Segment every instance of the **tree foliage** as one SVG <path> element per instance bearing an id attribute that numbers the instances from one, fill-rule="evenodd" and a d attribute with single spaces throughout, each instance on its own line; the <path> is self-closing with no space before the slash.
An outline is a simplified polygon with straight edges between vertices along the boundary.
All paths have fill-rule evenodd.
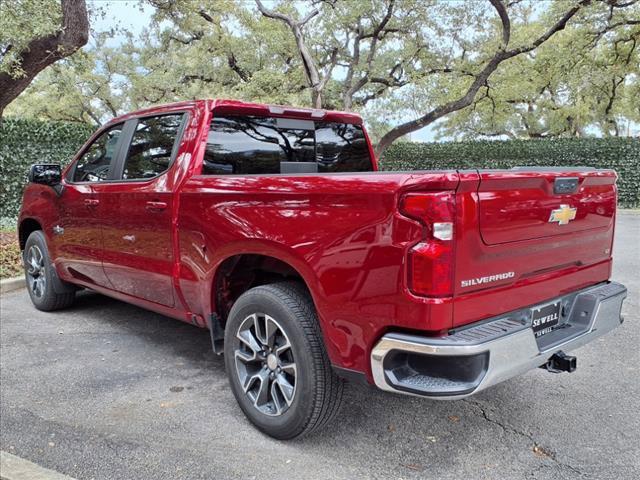
<path id="1" fill-rule="evenodd" d="M 587 135 L 600 132 L 606 135 L 624 135 L 627 122 L 638 122 L 638 30 L 640 1 L 634 0 L 558 0 L 543 2 L 531 0 L 452 2 L 437 0 L 313 0 L 306 2 L 290 0 L 145 0 L 154 9 L 152 24 L 139 36 L 128 35 L 118 48 L 110 47 L 99 34 L 93 46 L 61 62 L 43 74 L 9 110 L 14 114 L 99 123 L 118 113 L 151 104 L 201 97 L 228 97 L 254 101 L 359 111 L 364 113 L 380 152 L 395 140 L 435 122 L 443 137 L 470 136 L 542 137 Z"/>
<path id="2" fill-rule="evenodd" d="M 144 106 L 143 102 L 131 104 L 131 96 L 129 92 L 131 72 L 136 71 L 133 59 L 119 48 L 107 47 L 108 34 L 94 34 L 94 46 L 80 51 L 66 60 L 57 63 L 42 72 L 27 92 L 6 110 L 13 116 L 43 118 L 58 121 L 74 121 L 86 123 L 96 126 L 102 124 L 105 120 L 123 113 L 133 108 Z"/>
<path id="3" fill-rule="evenodd" d="M 612 2 L 605 8 L 587 12 L 568 27 L 555 43 L 541 46 L 535 53 L 515 59 L 494 75 L 481 91 L 470 108 L 451 115 L 439 126 L 440 134 L 447 137 L 487 137 L 528 138 L 585 136 L 594 130 L 605 136 L 621 136 L 632 122 L 640 122 L 640 105 L 637 101 L 640 84 L 640 4 L 630 5 L 625 9 Z"/>

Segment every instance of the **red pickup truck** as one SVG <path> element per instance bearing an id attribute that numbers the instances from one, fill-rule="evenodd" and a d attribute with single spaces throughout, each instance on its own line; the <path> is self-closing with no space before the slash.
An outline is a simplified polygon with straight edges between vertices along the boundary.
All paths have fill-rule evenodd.
<path id="1" fill-rule="evenodd" d="M 232 391 L 245 414 L 259 429 L 282 440 L 318 429 L 337 412 L 345 379 L 361 380 L 385 390 L 438 399 L 459 399 L 538 366 L 554 372 L 575 370 L 576 358 L 564 354 L 620 326 L 625 287 L 610 281 L 616 204 L 616 172 L 585 168 L 380 172 L 360 116 L 349 113 L 262 105 L 225 100 L 201 100 L 143 110 L 114 119 L 94 134 L 63 172 L 58 165 L 33 165 L 18 222 L 29 294 L 36 308 L 47 311 L 70 306 L 79 287 L 89 289 L 209 329 L 214 352 L 223 354 Z"/>

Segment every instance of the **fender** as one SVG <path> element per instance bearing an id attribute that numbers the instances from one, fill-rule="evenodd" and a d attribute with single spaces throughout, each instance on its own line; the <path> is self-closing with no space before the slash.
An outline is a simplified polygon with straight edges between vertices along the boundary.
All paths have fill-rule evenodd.
<path id="1" fill-rule="evenodd" d="M 207 285 L 206 296 L 207 303 L 202 304 L 202 312 L 216 312 L 215 297 L 215 281 L 221 265 L 230 258 L 239 255 L 259 255 L 276 259 L 288 265 L 300 275 L 310 292 L 313 300 L 317 308 L 318 300 L 317 290 L 319 283 L 315 273 L 306 262 L 295 250 L 288 246 L 274 241 L 258 239 L 247 239 L 238 241 L 224 247 L 217 252 L 214 266 L 202 280 L 203 284 Z M 319 318 L 322 318 L 319 311 Z"/>

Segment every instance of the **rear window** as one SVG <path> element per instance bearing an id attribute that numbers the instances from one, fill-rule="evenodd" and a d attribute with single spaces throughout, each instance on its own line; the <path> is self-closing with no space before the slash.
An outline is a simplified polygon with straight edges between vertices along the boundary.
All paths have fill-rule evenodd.
<path id="1" fill-rule="evenodd" d="M 319 122 L 316 125 L 316 157 L 320 172 L 350 172 L 371 171 L 372 167 L 368 145 L 361 126 L 350 124 Z"/>
<path id="2" fill-rule="evenodd" d="M 203 174 L 215 175 L 234 174 L 271 174 L 305 172 L 351 172 L 372 171 L 372 166 L 368 146 L 362 128 L 358 125 L 280 118 L 241 116 L 215 117 L 211 124 L 204 159 Z"/>

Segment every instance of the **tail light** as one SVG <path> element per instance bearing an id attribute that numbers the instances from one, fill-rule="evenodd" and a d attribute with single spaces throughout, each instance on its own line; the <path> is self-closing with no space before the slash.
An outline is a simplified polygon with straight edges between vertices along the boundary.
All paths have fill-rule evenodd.
<path id="1" fill-rule="evenodd" d="M 401 198 L 400 211 L 405 215 L 419 221 L 425 226 L 425 230 L 422 241 L 411 248 L 408 253 L 408 270 L 409 288 L 416 295 L 432 297 L 452 296 L 453 290 L 454 256 L 453 251 L 455 196 L 453 192 L 435 192 L 433 193 L 410 193 Z"/>

